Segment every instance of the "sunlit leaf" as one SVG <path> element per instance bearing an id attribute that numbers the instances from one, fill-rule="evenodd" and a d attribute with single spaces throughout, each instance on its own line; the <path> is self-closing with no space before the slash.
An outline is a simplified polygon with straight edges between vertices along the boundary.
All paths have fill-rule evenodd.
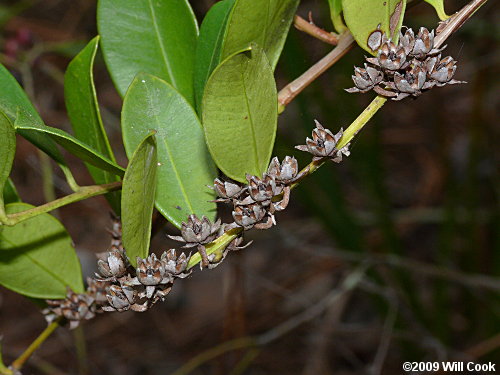
<path id="1" fill-rule="evenodd" d="M 68 67 L 65 75 L 64 90 L 66 107 L 76 138 L 88 145 L 110 160 L 115 162 L 115 158 L 111 148 L 102 122 L 93 79 L 93 65 L 98 47 L 99 37 L 96 37 L 72 60 Z M 116 175 L 96 167 L 91 164 L 86 164 L 88 170 L 96 184 L 106 184 L 120 180 Z M 120 196 L 119 192 L 114 192 L 106 195 L 106 196 L 116 213 L 120 214 Z"/>
<path id="2" fill-rule="evenodd" d="M 442 21 L 447 19 L 450 17 L 445 13 L 444 6 L 444 0 L 424 0 L 428 3 L 434 7 L 438 16 Z"/>
<path id="3" fill-rule="evenodd" d="M 18 293 L 35 298 L 65 298 L 67 285 L 78 293 L 82 293 L 84 289 L 82 279 L 81 267 L 70 237 L 61 223 L 55 218 L 49 214 L 42 214 L 24 221 L 12 227 L 0 226 L 0 284 Z M 23 203 L 13 203 L 6 206 L 6 213 L 11 214 L 34 208 L 33 206 Z"/>
<path id="4" fill-rule="evenodd" d="M 9 118 L 0 111 L 0 221 L 5 218 L 4 203 L 3 199 L 4 193 L 4 187 L 10 174 L 15 154 L 16 146 L 15 130 Z"/>
<path id="5" fill-rule="evenodd" d="M 215 217 L 215 203 L 209 201 L 213 199 L 213 192 L 206 186 L 212 184 L 216 174 L 215 167 L 206 146 L 201 125 L 193 109 L 185 99 L 170 85 L 164 81 L 148 74 L 139 74 L 131 85 L 124 100 L 122 116 L 123 137 L 126 151 L 129 158 L 142 140 L 152 131 L 156 131 L 158 162 L 156 200 L 156 208 L 172 223 L 178 227 L 186 220 L 189 214 L 204 215 L 211 219 Z"/>
<path id="6" fill-rule="evenodd" d="M 228 18 L 231 9 L 235 0 L 225 0 L 215 3 L 206 15 L 201 25 L 200 32 L 197 45 L 194 69 L 194 87 L 196 106 L 200 114 L 201 102 L 205 85 L 211 73 L 220 62 L 221 52 L 221 48 L 223 41 Z"/>
<path id="7" fill-rule="evenodd" d="M 277 93 L 273 73 L 265 54 L 261 49 L 254 45 L 251 51 L 237 54 L 224 61 L 213 73 L 207 83 L 203 99 L 203 124 L 209 149 L 218 167 L 229 177 L 241 182 L 245 182 L 245 174 L 261 175 L 267 167 L 272 153 L 277 126 Z"/>
<path id="8" fill-rule="evenodd" d="M 135 0 L 131 1 L 115 0 L 100 0 L 98 4 L 98 27 L 102 40 L 102 49 L 105 60 L 114 82 L 120 94 L 124 96 L 130 84 L 138 72 L 144 72 L 157 76 L 168 82 L 180 92 L 189 102 L 193 105 L 193 70 L 197 36 L 198 30 L 195 16 L 187 0 L 169 0 L 165 1 L 151 0 Z"/>
<path id="9" fill-rule="evenodd" d="M 336 32 L 340 34 L 341 33 L 345 31 L 346 27 L 343 21 L 342 16 L 342 0 L 328 0 L 330 11 L 331 19 Z"/>
<path id="10" fill-rule="evenodd" d="M 21 200 L 14 184 L 10 178 L 8 178 L 4 186 L 3 197 L 4 204 L 14 203 L 17 202 L 21 202 Z"/>
<path id="11" fill-rule="evenodd" d="M 38 137 L 43 137 L 47 136 L 71 153 L 86 162 L 101 169 L 115 174 L 122 177 L 124 173 L 124 169 L 88 145 L 60 129 L 47 126 L 33 121 L 31 117 L 23 112 L 19 112 L 15 124 L 16 131 L 25 135 L 29 135 L 33 138 Z"/>
<path id="12" fill-rule="evenodd" d="M 299 0 L 236 0 L 229 17 L 226 33 L 223 45 L 221 58 L 224 59 L 238 52 L 247 48 L 254 43 L 263 47 L 273 71 L 277 63 L 298 5 Z"/>
<path id="13" fill-rule="evenodd" d="M 152 215 L 155 200 L 157 161 L 157 154 L 154 133 L 150 133 L 139 145 L 135 151 L 126 170 L 122 190 L 122 237 L 123 243 L 130 261 L 135 268 L 136 265 L 136 257 L 145 258 L 148 256 L 151 233 Z"/>
<path id="14" fill-rule="evenodd" d="M 391 36 L 393 40 L 397 40 L 402 23 L 406 7 L 406 0 L 386 0 L 382 1 L 364 0 L 342 0 L 342 7 L 345 21 L 349 29 L 359 46 L 375 56 L 380 44 L 373 41 L 380 41 L 383 34 Z"/>

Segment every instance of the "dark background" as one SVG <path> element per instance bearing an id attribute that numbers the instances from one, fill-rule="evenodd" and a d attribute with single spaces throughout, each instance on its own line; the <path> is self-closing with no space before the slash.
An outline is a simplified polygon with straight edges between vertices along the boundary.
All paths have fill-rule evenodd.
<path id="1" fill-rule="evenodd" d="M 196 362 L 201 365 L 193 374 L 401 374 L 403 361 L 496 361 L 500 367 L 500 262 L 498 158 L 499 58 L 499 11 L 491 0 L 450 40 L 446 52 L 458 60 L 457 78 L 469 84 L 436 88 L 416 100 L 387 103 L 352 143 L 352 156 L 340 165 L 327 164 L 294 191 L 289 209 L 277 217 L 279 225 L 267 231 L 247 233 L 254 245 L 244 251 L 232 254 L 223 265 L 212 271 L 196 272 L 191 278 L 178 282 L 166 302 L 143 314 L 129 312 L 100 315 L 75 332 L 60 328 L 31 359 L 23 374 L 169 374 L 201 353 Z M 48 124 L 70 130 L 63 98 L 63 73 L 69 61 L 96 33 L 94 0 L 2 0 L 0 7 L 0 59 L 22 83 Z M 356 47 L 294 100 L 280 117 L 275 155 L 295 155 L 303 167 L 310 157 L 292 148 L 309 136 L 316 118 L 333 131 L 347 127 L 371 100 L 373 94 L 348 94 L 342 90 L 351 86 L 352 66 L 362 64 L 364 52 Z M 86 275 L 95 272 L 95 254 L 109 247 L 109 207 L 100 196 L 60 209 L 56 213 L 72 235 Z M 35 303 L 0 287 L 0 327 L 6 364 L 16 358 L 47 325 Z M 44 167 L 52 165 L 31 145 L 19 137 L 12 177 L 24 202 L 43 204 L 51 192 L 42 190 Z M 277 84 L 280 89 L 322 57 L 332 48 L 292 28 L 277 70 Z M 94 70 L 103 119 L 119 162 L 126 166 L 119 127 L 120 101 L 100 57 Z M 405 25 L 434 27 L 439 22 L 431 6 L 419 1 L 407 11 Z M 331 31 L 326 0 L 302 1 L 298 13 L 305 18 L 311 9 L 316 24 Z M 355 289 L 344 292 L 340 284 L 362 264 L 369 269 Z M 152 248 L 161 252 L 174 245 L 164 236 L 177 230 L 168 225 L 155 236 Z M 82 163 L 68 155 L 79 184 L 92 184 Z M 274 339 L 259 348 L 251 348 L 236 339 L 250 335 Z M 53 180 L 57 197 L 70 192 L 56 167 Z M 190 1 L 200 21 L 214 1 Z M 464 1 L 446 0 L 446 10 L 450 15 L 464 5 Z M 282 330 L 284 321 L 296 323 L 291 330 Z M 338 297 L 332 304 L 332 290 Z"/>

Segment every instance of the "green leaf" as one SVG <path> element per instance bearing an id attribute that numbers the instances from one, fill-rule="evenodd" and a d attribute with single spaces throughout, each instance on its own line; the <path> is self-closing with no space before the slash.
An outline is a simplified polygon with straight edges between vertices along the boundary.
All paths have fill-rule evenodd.
<path id="1" fill-rule="evenodd" d="M 3 196 L 4 204 L 14 203 L 17 202 L 21 202 L 21 200 L 19 196 L 16 188 L 14 184 L 10 178 L 8 178 L 4 186 Z"/>
<path id="2" fill-rule="evenodd" d="M 205 16 L 200 29 L 200 33 L 197 45 L 194 67 L 194 88 L 196 107 L 199 113 L 201 113 L 201 105 L 204 88 L 209 76 L 219 63 L 221 59 L 221 48 L 223 41 L 227 22 L 230 12 L 235 0 L 223 0 L 213 5 Z"/>
<path id="3" fill-rule="evenodd" d="M 0 111 L 0 222 L 6 218 L 5 214 L 3 198 L 4 194 L 4 187 L 10 174 L 15 154 L 16 146 L 15 130 L 11 122 L 7 116 Z"/>
<path id="4" fill-rule="evenodd" d="M 157 168 L 157 156 L 156 143 L 153 131 L 139 144 L 133 155 L 127 168 L 123 182 L 122 193 L 122 240 L 128 256 L 132 265 L 136 267 L 136 257 L 146 258 L 149 252 L 150 239 L 151 235 L 152 215 L 155 199 Z"/>
<path id="5" fill-rule="evenodd" d="M 93 66 L 98 47 L 99 37 L 95 37 L 71 62 L 68 67 L 65 75 L 64 90 L 66 107 L 68 112 L 76 138 L 80 140 L 88 145 L 110 160 L 116 162 L 105 131 L 100 114 L 95 87 L 93 79 Z M 86 164 L 88 170 L 96 184 L 106 184 L 120 180 L 116 175 L 96 167 L 90 164 Z M 116 213 L 120 214 L 120 196 L 119 191 L 105 195 Z"/>
<path id="6" fill-rule="evenodd" d="M 277 126 L 277 93 L 273 73 L 265 54 L 258 46 L 254 45 L 250 51 L 237 54 L 224 61 L 213 73 L 207 83 L 203 100 L 203 124 L 209 149 L 218 167 L 229 177 L 241 182 L 245 182 L 245 174 L 261 175 L 268 166 L 274 143 Z"/>
<path id="7" fill-rule="evenodd" d="M 299 1 L 300 0 L 236 0 L 228 21 L 222 51 L 222 60 L 236 53 L 248 48 L 252 43 L 256 43 L 264 49 L 272 69 L 274 70 L 282 50 L 290 26 L 293 20 Z"/>
<path id="8" fill-rule="evenodd" d="M 439 18 L 443 21 L 449 18 L 449 16 L 445 13 L 444 6 L 444 0 L 424 0 L 428 3 L 434 7 Z"/>
<path id="9" fill-rule="evenodd" d="M 342 13 L 342 0 L 328 0 L 330 9 L 331 19 L 336 32 L 340 34 L 346 30 L 346 27 L 344 23 L 341 15 Z"/>
<path id="10" fill-rule="evenodd" d="M 378 47 L 373 50 L 368 46 L 368 41 L 381 37 L 382 33 L 392 37 L 393 40 L 397 40 L 402 23 L 406 7 L 406 0 L 386 0 L 382 1 L 364 0 L 342 0 L 342 7 L 345 21 L 349 29 L 359 46 L 374 55 L 377 53 Z"/>
<path id="11" fill-rule="evenodd" d="M 2 89 L 2 93 L 0 96 L 0 110 L 3 112 L 14 122 L 19 111 L 26 113 L 34 123 L 43 124 L 43 121 L 31 103 L 24 91 L 16 80 L 3 65 L 0 64 L 0 86 Z M 21 130 L 17 132 L 46 153 L 62 166 L 66 165 L 64 158 L 55 144 L 48 136 L 41 134 L 26 133 Z"/>
<path id="12" fill-rule="evenodd" d="M 68 151 L 82 160 L 104 170 L 123 177 L 124 169 L 88 145 L 60 129 L 47 126 L 33 121 L 30 116 L 21 111 L 18 114 L 15 124 L 16 131 L 25 135 L 29 135 L 33 138 L 38 137 L 48 136 Z"/>
<path id="13" fill-rule="evenodd" d="M 81 294 L 84 290 L 80 264 L 70 237 L 61 223 L 49 214 L 42 214 L 10 227 L 0 226 L 0 284 L 16 292 L 30 297 L 47 299 L 52 298 L 64 298 L 66 293 L 66 286 L 70 287 L 76 292 Z M 12 214 L 33 208 L 33 206 L 23 203 L 13 203 L 6 206 L 7 213 Z"/>
<path id="14" fill-rule="evenodd" d="M 139 74 L 132 83 L 125 97 L 122 113 L 123 138 L 127 154 L 130 158 L 133 152 L 138 146 L 142 139 L 152 131 L 156 131 L 158 161 L 156 201 L 156 207 L 169 221 L 178 227 L 186 220 L 189 214 L 204 215 L 211 219 L 215 217 L 215 203 L 208 201 L 213 199 L 213 193 L 206 185 L 212 185 L 216 172 L 214 165 L 206 146 L 201 125 L 194 111 L 187 101 L 171 86 L 163 80 L 148 74 Z"/>
<path id="15" fill-rule="evenodd" d="M 187 0 L 170 0 L 166 1 L 150 0 L 135 0 L 131 1 L 113 0 L 100 0 L 98 6 L 98 27 L 102 40 L 102 46 L 104 57 L 112 78 L 120 94 L 124 96 L 128 87 L 138 72 L 145 72 L 159 77 L 172 84 L 192 105 L 194 101 L 193 94 L 193 70 L 197 35 L 198 31 L 195 16 Z"/>

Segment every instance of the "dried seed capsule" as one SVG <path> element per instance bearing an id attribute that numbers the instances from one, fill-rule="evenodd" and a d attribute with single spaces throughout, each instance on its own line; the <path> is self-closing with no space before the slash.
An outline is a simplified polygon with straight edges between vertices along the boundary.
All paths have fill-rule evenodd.
<path id="1" fill-rule="evenodd" d="M 83 294 L 74 293 L 68 286 L 66 298 L 62 300 L 46 300 L 46 301 L 50 308 L 45 309 L 44 312 L 46 319 L 50 322 L 54 320 L 57 316 L 61 316 L 67 319 L 70 323 L 70 329 L 76 328 L 82 320 L 89 320 L 95 317 L 96 306 L 95 305 L 95 299 L 90 295 L 85 293 Z"/>
<path id="2" fill-rule="evenodd" d="M 404 36 L 400 31 L 399 38 L 399 43 L 404 49 L 406 54 L 408 55 L 413 49 L 415 45 L 415 36 L 413 30 L 410 28 L 408 28 L 405 33 Z"/>
<path id="3" fill-rule="evenodd" d="M 333 153 L 335 153 L 335 147 L 340 137 L 334 136 L 330 130 L 324 128 L 319 122 L 315 120 L 316 127 L 317 128 L 313 129 L 312 135 L 313 139 L 306 138 L 306 145 L 295 146 L 295 148 L 299 150 L 308 152 L 315 156 L 314 157 L 313 160 L 318 160 L 322 158 L 332 156 Z"/>
<path id="4" fill-rule="evenodd" d="M 237 224 L 247 230 L 252 228 L 256 224 L 262 220 L 266 216 L 267 212 L 262 206 L 257 203 L 246 205 L 237 205 L 232 213 L 233 218 Z"/>
<path id="5" fill-rule="evenodd" d="M 185 247 L 193 247 L 202 244 L 208 243 L 214 240 L 221 225 L 220 219 L 212 224 L 209 219 L 203 216 L 201 220 L 193 214 L 188 216 L 188 221 L 182 223 L 181 230 L 181 236 L 169 236 L 169 238 L 186 243 Z"/>
<path id="6" fill-rule="evenodd" d="M 420 64 L 416 64 L 408 71 L 403 75 L 396 72 L 394 75 L 394 87 L 402 94 L 398 94 L 398 96 L 392 100 L 400 100 L 409 95 L 417 96 L 421 94 L 421 89 L 423 88 L 426 81 L 426 73 L 424 68 Z"/>
<path id="7" fill-rule="evenodd" d="M 440 55 L 439 56 L 431 57 L 426 60 L 425 64 L 427 71 L 427 77 L 432 80 L 438 86 L 443 86 L 447 84 L 452 84 L 465 83 L 465 82 L 452 79 L 455 73 L 456 69 L 456 62 L 450 55 L 442 59 Z"/>
<path id="8" fill-rule="evenodd" d="M 365 68 L 355 67 L 355 73 L 352 77 L 355 87 L 345 90 L 350 93 L 360 92 L 364 93 L 371 90 L 383 80 L 384 76 L 382 72 L 378 69 L 371 67 L 364 63 Z"/>
<path id="9" fill-rule="evenodd" d="M 106 296 L 108 300 L 109 306 L 103 306 L 103 311 L 116 311 L 121 312 L 126 311 L 130 309 L 134 311 L 141 312 L 147 310 L 147 304 L 140 305 L 136 303 L 138 296 L 138 292 L 129 286 L 110 285 L 109 292 Z"/>
<path id="10" fill-rule="evenodd" d="M 274 177 L 268 174 L 264 174 L 263 178 L 259 179 L 258 177 L 247 174 L 246 176 L 248 183 L 248 188 L 250 196 L 255 202 L 262 202 L 269 201 L 276 195 L 281 193 L 283 187 L 277 186 L 277 185 Z"/>
<path id="11" fill-rule="evenodd" d="M 158 259 L 154 253 L 143 259 L 137 256 L 137 269 L 136 267 L 137 277 L 138 281 L 143 285 L 148 286 L 153 286 L 157 285 L 161 283 L 164 276 L 164 270 L 163 263 Z"/>
<path id="12" fill-rule="evenodd" d="M 100 305 L 107 302 L 106 295 L 110 286 L 110 282 L 89 277 L 87 280 L 87 294 L 94 298 L 96 303 Z"/>
<path id="13" fill-rule="evenodd" d="M 279 159 L 276 157 L 273 158 L 270 163 L 267 174 L 273 176 L 278 183 L 289 184 L 293 182 L 296 177 L 298 173 L 298 162 L 294 157 L 286 156 L 280 165 Z"/>
<path id="14" fill-rule="evenodd" d="M 229 181 L 224 181 L 218 178 L 217 177 L 214 181 L 213 189 L 216 191 L 217 195 L 220 199 L 217 199 L 216 202 L 228 202 L 232 199 L 234 199 L 238 197 L 242 194 L 245 189 L 244 187 L 237 183 Z"/>
<path id="15" fill-rule="evenodd" d="M 410 53 L 413 56 L 419 58 L 423 58 L 433 50 L 434 42 L 434 29 L 430 33 L 427 28 L 421 27 L 415 39 L 414 45 Z"/>
<path id="16" fill-rule="evenodd" d="M 107 260 L 99 259 L 97 263 L 98 270 L 101 276 L 105 278 L 117 278 L 122 276 L 126 274 L 127 268 L 127 260 L 124 251 L 115 248 L 108 252 L 106 259 Z"/>
<path id="17" fill-rule="evenodd" d="M 180 278 L 184 278 L 190 275 L 192 271 L 186 271 L 187 266 L 189 261 L 189 257 L 187 257 L 185 253 L 181 253 L 178 258 L 175 249 L 170 249 L 163 253 L 161 257 L 161 261 L 163 264 L 165 275 L 170 275 L 174 277 Z"/>
<path id="18" fill-rule="evenodd" d="M 404 47 L 401 45 L 396 45 L 391 41 L 389 40 L 383 43 L 379 51 L 376 58 L 367 58 L 366 60 L 376 66 L 378 66 L 385 70 L 390 71 L 394 71 L 405 68 L 407 66 L 406 61 L 407 54 Z"/>

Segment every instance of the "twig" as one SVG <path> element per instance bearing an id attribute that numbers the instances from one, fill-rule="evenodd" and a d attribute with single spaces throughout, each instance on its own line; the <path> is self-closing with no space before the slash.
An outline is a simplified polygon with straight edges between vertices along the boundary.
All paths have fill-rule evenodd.
<path id="1" fill-rule="evenodd" d="M 205 363 L 229 351 L 245 348 L 264 346 L 281 337 L 287 334 L 301 325 L 315 318 L 324 312 L 330 306 L 335 303 L 346 293 L 355 289 L 363 279 L 366 272 L 367 266 L 363 265 L 357 268 L 344 278 L 343 282 L 338 288 L 333 290 L 318 302 L 299 314 L 291 318 L 272 329 L 255 337 L 244 337 L 229 341 L 212 348 L 194 357 L 171 375 L 186 375 Z"/>
<path id="2" fill-rule="evenodd" d="M 354 41 L 350 33 L 346 32 L 341 35 L 338 46 L 331 52 L 307 71 L 300 77 L 281 90 L 278 96 L 278 101 L 282 112 L 289 102 L 311 82 L 342 56 L 352 47 Z M 336 147 L 339 149 L 348 144 L 354 137 L 386 102 L 386 98 L 377 96 L 353 122 L 344 132 L 342 137 Z M 449 28 L 455 30 L 474 14 L 487 0 L 474 0 L 464 7 L 451 18 L 452 22 L 449 22 L 443 29 L 439 35 L 452 35 L 446 31 Z M 207 245 L 207 254 L 211 254 L 216 251 L 221 251 L 224 245 L 226 246 L 242 232 L 242 228 L 237 228 L 232 231 L 225 233 L 211 244 Z M 312 162 L 301 171 L 302 178 L 308 176 L 316 170 L 322 165 L 322 161 Z M 188 270 L 201 261 L 201 256 L 197 253 L 191 257 L 188 266 Z M 438 47 L 446 40 L 443 36 L 436 43 Z M 338 51 L 336 59 L 331 58 Z M 293 184 L 292 188 L 296 186 L 298 184 Z"/>
<path id="3" fill-rule="evenodd" d="M 341 296 L 357 287 L 359 283 L 363 280 L 367 267 L 364 263 L 346 277 L 339 288 L 333 290 L 325 297 L 320 301 L 303 312 L 293 317 L 267 332 L 258 336 L 256 343 L 259 345 L 265 345 L 279 338 L 293 330 L 302 324 L 315 318 L 320 315 L 323 311 L 334 303 L 338 301 Z"/>
<path id="4" fill-rule="evenodd" d="M 369 373 L 373 375 L 377 375 L 381 374 L 384 362 L 389 350 L 389 346 L 392 338 L 394 327 L 396 320 L 398 312 L 398 306 L 397 301 L 394 297 L 393 299 L 388 301 L 389 303 L 389 310 L 386 318 L 381 336 L 380 344 L 377 350 L 376 356 L 370 369 Z"/>
<path id="5" fill-rule="evenodd" d="M 479 8 L 485 4 L 489 0 L 473 0 L 459 11 L 445 21 L 444 22 L 444 26 L 438 35 L 435 37 L 434 42 L 436 48 L 441 47 L 448 37 L 459 29 Z"/>
<path id="6" fill-rule="evenodd" d="M 62 318 L 58 318 L 48 326 L 15 361 L 11 365 L 12 370 L 20 370 L 24 364 L 30 357 L 38 348 L 55 330 L 55 329 L 59 327 Z"/>
<path id="7" fill-rule="evenodd" d="M 337 46 L 329 53 L 315 64 L 299 77 L 280 90 L 278 97 L 279 113 L 283 112 L 287 104 L 288 104 L 301 92 L 310 84 L 348 52 L 354 45 L 354 39 L 350 33 L 347 31 L 340 35 Z"/>
<path id="8" fill-rule="evenodd" d="M 313 23 L 308 21 L 297 15 L 294 18 L 294 25 L 297 29 L 306 33 L 322 41 L 332 45 L 337 45 L 339 40 L 338 35 L 328 32 L 317 26 Z"/>
<path id="9" fill-rule="evenodd" d="M 95 185 L 80 187 L 77 192 L 71 194 L 31 209 L 16 213 L 7 215 L 7 220 L 0 224 L 1 225 L 13 226 L 20 222 L 41 214 L 46 213 L 69 204 L 73 203 L 95 196 L 105 194 L 112 191 L 119 190 L 122 185 L 122 181 L 100 185 Z"/>

